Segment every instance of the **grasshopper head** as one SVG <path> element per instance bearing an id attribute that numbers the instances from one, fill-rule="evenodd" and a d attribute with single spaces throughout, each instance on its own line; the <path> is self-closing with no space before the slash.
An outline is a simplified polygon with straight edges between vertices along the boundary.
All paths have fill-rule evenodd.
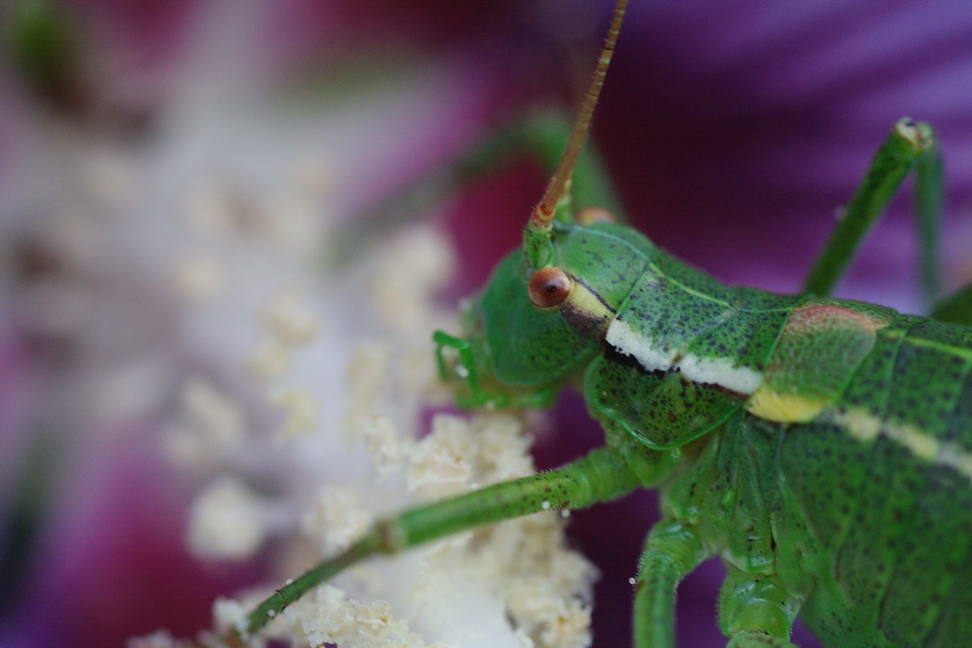
<path id="1" fill-rule="evenodd" d="M 603 347 L 606 331 L 617 309 L 647 265 L 646 250 L 653 247 L 644 237 L 628 228 L 610 224 L 583 225 L 555 223 L 552 234 L 552 261 L 544 268 L 534 269 L 521 249 L 509 254 L 497 267 L 484 290 L 467 304 L 463 311 L 461 340 L 438 333 L 440 365 L 445 377 L 452 372 L 465 382 L 469 395 L 460 397 L 461 405 L 503 405 L 546 406 L 560 387 L 578 374 Z M 454 348 L 459 354 L 451 372 L 443 355 L 444 348 Z"/>
<path id="2" fill-rule="evenodd" d="M 483 406 L 548 406 L 560 385 L 586 365 L 602 347 L 607 329 L 619 305 L 643 270 L 646 257 L 643 251 L 652 247 L 642 236 L 610 223 L 587 225 L 575 222 L 570 214 L 570 184 L 610 62 L 627 2 L 618 0 L 595 72 L 572 128 L 563 157 L 525 227 L 523 249 L 510 254 L 497 268 L 484 291 L 469 304 L 463 314 L 463 339 L 437 332 L 439 371 L 446 380 L 450 369 L 443 351 L 450 348 L 458 354 L 454 372 L 468 387 L 468 396 L 459 396 L 460 405 Z"/>

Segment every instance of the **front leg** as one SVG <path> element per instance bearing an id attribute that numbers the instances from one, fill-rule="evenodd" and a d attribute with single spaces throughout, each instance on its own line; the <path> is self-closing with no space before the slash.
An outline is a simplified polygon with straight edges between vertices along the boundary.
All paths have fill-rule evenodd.
<path id="1" fill-rule="evenodd" d="M 552 406 L 557 394 L 559 385 L 547 385 L 536 388 L 513 389 L 480 376 L 472 343 L 437 330 L 432 337 L 436 345 L 436 355 L 441 381 L 448 382 L 458 378 L 463 390 L 456 393 L 456 403 L 464 409 L 547 409 Z"/>

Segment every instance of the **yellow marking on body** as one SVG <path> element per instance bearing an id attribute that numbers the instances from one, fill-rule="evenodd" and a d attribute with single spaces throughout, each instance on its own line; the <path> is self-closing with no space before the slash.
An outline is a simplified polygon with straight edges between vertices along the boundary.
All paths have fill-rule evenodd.
<path id="1" fill-rule="evenodd" d="M 748 400 L 745 407 L 752 414 L 765 420 L 784 423 L 805 423 L 816 417 L 821 411 L 826 403 L 808 398 L 799 394 L 788 394 L 775 391 L 764 382 L 756 390 Z"/>
<path id="2" fill-rule="evenodd" d="M 613 316 L 613 311 L 609 308 L 589 289 L 575 279 L 574 284 L 565 307 L 577 312 L 596 319 L 607 318 Z"/>
<path id="3" fill-rule="evenodd" d="M 872 413 L 862 408 L 853 408 L 846 411 L 832 413 L 832 420 L 848 432 L 852 437 L 861 442 L 871 442 L 880 434 L 893 441 L 905 449 L 913 456 L 929 464 L 954 470 L 972 483 L 972 455 L 954 443 L 943 441 L 924 432 L 914 425 L 892 421 L 883 421 Z"/>

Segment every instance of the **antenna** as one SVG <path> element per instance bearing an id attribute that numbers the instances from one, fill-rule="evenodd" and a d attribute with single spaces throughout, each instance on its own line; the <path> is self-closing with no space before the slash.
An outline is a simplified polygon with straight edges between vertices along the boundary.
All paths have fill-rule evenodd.
<path id="1" fill-rule="evenodd" d="M 534 268 L 545 266 L 548 259 L 542 250 L 550 241 L 550 232 L 558 203 L 566 196 L 570 187 L 570 180 L 589 130 L 593 115 L 615 47 L 618 35 L 627 4 L 627 0 L 618 0 L 613 13 L 612 21 L 604 41 L 593 77 L 571 130 L 566 149 L 549 183 L 541 200 L 534 209 L 524 233 L 524 248 Z"/>

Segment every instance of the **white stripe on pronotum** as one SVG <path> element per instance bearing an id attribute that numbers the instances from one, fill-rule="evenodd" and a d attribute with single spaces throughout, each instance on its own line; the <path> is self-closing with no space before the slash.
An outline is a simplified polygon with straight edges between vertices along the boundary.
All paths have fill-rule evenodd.
<path id="1" fill-rule="evenodd" d="M 678 362 L 674 362 L 676 351 L 666 351 L 653 347 L 650 340 L 633 329 L 627 322 L 617 318 L 608 327 L 606 341 L 620 353 L 634 357 L 646 371 L 666 371 L 678 369 L 686 378 L 695 382 L 718 385 L 739 394 L 750 395 L 756 390 L 762 379 L 762 374 L 750 368 L 735 366 L 732 359 L 701 357 L 689 354 L 681 357 Z"/>

